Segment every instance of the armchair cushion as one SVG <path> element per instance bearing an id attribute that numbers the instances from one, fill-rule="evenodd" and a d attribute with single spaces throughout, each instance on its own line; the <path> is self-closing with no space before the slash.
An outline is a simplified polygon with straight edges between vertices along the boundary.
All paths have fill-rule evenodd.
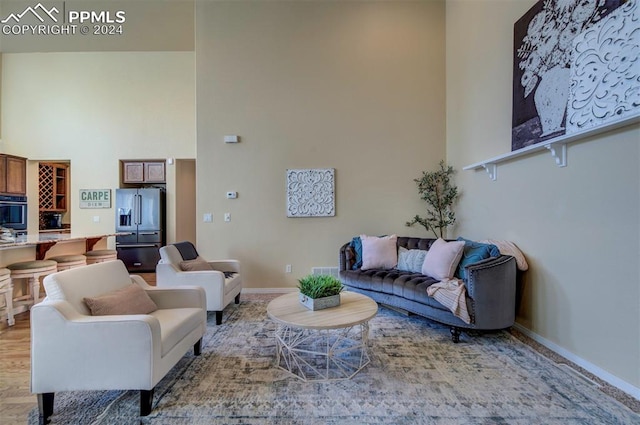
<path id="1" fill-rule="evenodd" d="M 108 315 L 148 314 L 158 310 L 157 306 L 145 291 L 137 284 L 133 283 L 124 287 L 96 297 L 87 297 L 83 298 L 90 311 L 91 315 L 95 316 Z"/>
<path id="2" fill-rule="evenodd" d="M 176 308 L 172 309 L 159 309 L 149 315 L 157 319 L 160 324 L 161 348 L 161 355 L 164 356 L 177 344 L 193 329 L 197 327 L 202 320 L 202 309 L 198 308 Z"/>
<path id="3" fill-rule="evenodd" d="M 214 270 L 212 266 L 205 260 L 198 257 L 194 259 L 190 260 L 181 261 L 179 264 L 181 271 L 201 271 Z"/>

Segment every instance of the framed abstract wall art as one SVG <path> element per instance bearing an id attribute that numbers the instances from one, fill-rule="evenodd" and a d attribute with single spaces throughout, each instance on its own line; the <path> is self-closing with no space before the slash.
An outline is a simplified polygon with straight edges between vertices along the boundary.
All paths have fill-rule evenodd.
<path id="1" fill-rule="evenodd" d="M 640 16 L 636 0 L 540 0 L 514 24 L 512 140 L 512 151 L 520 149 L 561 136 L 610 125 L 640 115 Z"/>

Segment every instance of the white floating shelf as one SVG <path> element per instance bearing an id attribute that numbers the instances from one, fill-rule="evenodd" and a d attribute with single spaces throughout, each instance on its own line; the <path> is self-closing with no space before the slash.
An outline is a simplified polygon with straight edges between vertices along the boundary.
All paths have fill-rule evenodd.
<path id="1" fill-rule="evenodd" d="M 627 126 L 635 123 L 640 122 L 640 116 L 632 116 L 606 124 L 602 126 L 582 131 L 560 136 L 514 151 L 463 167 L 463 170 L 473 170 L 484 169 L 493 181 L 497 180 L 497 164 L 504 162 L 539 151 L 548 150 L 559 167 L 565 167 L 567 164 L 567 144 L 584 138 Z"/>

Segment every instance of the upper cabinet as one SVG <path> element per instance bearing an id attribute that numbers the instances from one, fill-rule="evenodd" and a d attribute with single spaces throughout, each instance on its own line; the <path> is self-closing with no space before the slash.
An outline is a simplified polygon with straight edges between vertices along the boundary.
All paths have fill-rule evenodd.
<path id="1" fill-rule="evenodd" d="M 14 195 L 26 195 L 26 169 L 27 159 L 20 157 L 10 155 L 0 154 L 0 193 Z"/>
<path id="2" fill-rule="evenodd" d="M 40 211 L 48 211 L 63 212 L 67 211 L 67 188 L 69 173 L 69 168 L 67 164 L 53 163 L 39 163 L 39 207 Z"/>
<path id="3" fill-rule="evenodd" d="M 121 161 L 122 165 L 122 182 L 129 184 L 154 183 L 165 183 L 165 161 Z"/>

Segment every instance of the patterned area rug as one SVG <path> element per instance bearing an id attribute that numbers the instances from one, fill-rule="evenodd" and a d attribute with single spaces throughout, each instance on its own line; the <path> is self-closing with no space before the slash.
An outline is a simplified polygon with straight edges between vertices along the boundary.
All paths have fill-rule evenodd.
<path id="1" fill-rule="evenodd" d="M 215 316 L 210 314 L 201 356 L 186 355 L 156 388 L 152 414 L 146 417 L 138 417 L 138 391 L 65 392 L 56 394 L 52 424 L 160 424 L 164 425 L 233 424 L 498 424 L 623 424 L 640 423 L 640 416 L 587 382 L 557 366 L 506 332 L 489 333 L 476 336 L 463 335 L 459 344 L 452 344 L 448 328 L 416 316 L 408 316 L 382 307 L 370 324 L 371 363 L 351 380 L 322 383 L 304 382 L 275 367 L 274 324 L 266 317 L 266 301 L 244 301 L 239 305 L 228 306 L 222 326 L 215 326 Z M 37 409 L 29 415 L 29 424 L 37 424 Z"/>

